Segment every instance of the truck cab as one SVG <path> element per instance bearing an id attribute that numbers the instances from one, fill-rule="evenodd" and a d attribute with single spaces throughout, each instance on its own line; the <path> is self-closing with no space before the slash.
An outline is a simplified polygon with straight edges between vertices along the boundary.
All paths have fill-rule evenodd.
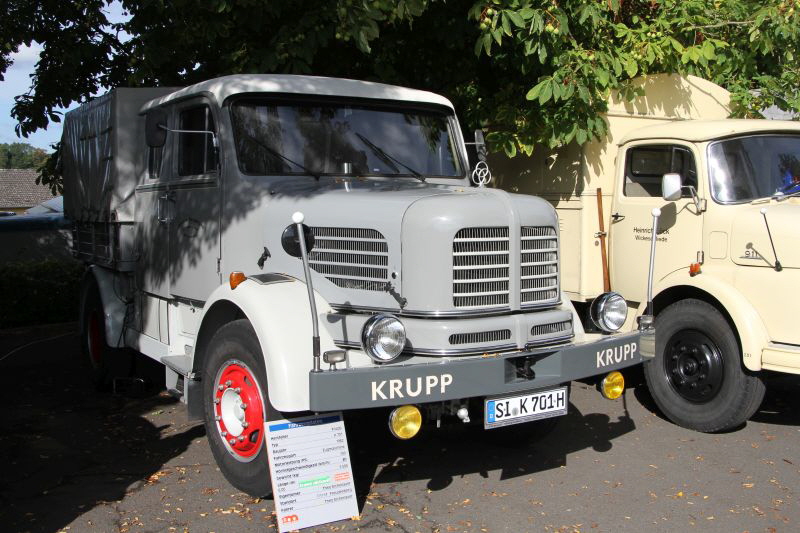
<path id="1" fill-rule="evenodd" d="M 424 423 L 481 421 L 487 429 L 566 414 L 569 380 L 606 375 L 604 391 L 613 398 L 624 390 L 618 370 L 641 362 L 640 332 L 617 333 L 625 318 L 623 298 L 604 294 L 602 316 L 609 330 L 587 333 L 561 288 L 560 241 L 556 211 L 543 199 L 472 185 L 465 143 L 452 104 L 444 97 L 423 91 L 361 81 L 303 76 L 239 75 L 222 77 L 180 89 L 117 90 L 68 114 L 64 140 L 66 210 L 75 223 L 75 254 L 87 263 L 81 319 L 85 350 L 101 381 L 121 348 L 130 347 L 166 365 L 167 388 L 187 404 L 190 417 L 203 419 L 215 458 L 232 485 L 258 497 L 271 490 L 263 435 L 266 421 L 316 412 L 387 408 L 390 429 L 398 438 L 412 438 Z"/>
<path id="2" fill-rule="evenodd" d="M 695 76 L 653 75 L 633 81 L 644 95 L 629 101 L 612 94 L 604 117 L 608 135 L 581 145 L 573 143 L 554 148 L 536 146 L 531 157 L 506 158 L 499 154 L 489 160 L 500 188 L 515 192 L 540 195 L 550 201 L 559 214 L 563 258 L 562 281 L 564 289 L 580 313 L 586 312 L 593 297 L 608 289 L 624 294 L 631 312 L 624 330 L 636 328 L 636 318 L 649 311 L 656 315 L 656 357 L 644 364 L 648 387 L 661 411 L 673 422 L 700 431 L 713 432 L 733 429 L 745 422 L 758 409 L 764 394 L 761 370 L 800 373 L 800 338 L 792 323 L 791 303 L 796 292 L 797 209 L 800 174 L 800 125 L 787 121 L 729 119 L 729 95 L 723 88 Z M 646 290 L 649 269 L 642 259 L 648 255 L 655 237 L 657 251 L 653 269 L 652 305 Z M 654 236 L 653 213 L 659 214 Z"/>

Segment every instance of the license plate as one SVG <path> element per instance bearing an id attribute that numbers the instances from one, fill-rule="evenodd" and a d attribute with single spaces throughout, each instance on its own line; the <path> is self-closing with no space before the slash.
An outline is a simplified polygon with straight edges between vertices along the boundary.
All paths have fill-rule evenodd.
<path id="1" fill-rule="evenodd" d="M 566 415 L 568 403 L 567 386 L 559 388 L 500 398 L 485 399 L 485 408 L 484 427 L 487 429 L 526 422 L 534 420 Z"/>

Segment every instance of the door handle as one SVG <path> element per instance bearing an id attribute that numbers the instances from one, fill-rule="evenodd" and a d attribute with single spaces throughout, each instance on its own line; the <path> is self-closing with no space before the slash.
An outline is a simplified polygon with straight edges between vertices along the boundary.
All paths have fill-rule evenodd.
<path id="1" fill-rule="evenodd" d="M 163 224 L 168 222 L 170 218 L 170 206 L 169 202 L 174 201 L 174 191 L 168 191 L 158 197 L 157 206 L 157 219 L 159 223 Z"/>
<path id="2" fill-rule="evenodd" d="M 625 216 L 618 213 L 613 213 L 611 216 L 614 222 L 617 222 L 625 219 Z"/>

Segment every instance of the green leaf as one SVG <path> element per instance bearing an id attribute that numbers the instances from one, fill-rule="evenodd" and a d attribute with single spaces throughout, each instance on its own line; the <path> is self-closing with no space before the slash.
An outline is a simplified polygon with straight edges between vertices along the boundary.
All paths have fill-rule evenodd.
<path id="1" fill-rule="evenodd" d="M 502 44 L 502 31 L 499 29 L 495 29 L 490 32 L 492 36 L 499 46 Z"/>
<path id="2" fill-rule="evenodd" d="M 545 79 L 540 82 L 528 91 L 526 95 L 526 100 L 533 100 L 537 98 L 541 92 L 544 86 L 549 83 L 550 79 Z"/>
<path id="3" fill-rule="evenodd" d="M 598 81 L 602 87 L 608 87 L 609 79 L 609 72 L 604 69 L 597 69 L 596 74 Z"/>
<path id="4" fill-rule="evenodd" d="M 506 12 L 502 12 L 501 15 L 501 21 L 503 30 L 506 35 L 511 36 L 512 34 L 509 17 L 507 16 Z"/>
<path id="5" fill-rule="evenodd" d="M 579 144 L 584 144 L 587 139 L 587 134 L 586 130 L 582 129 L 578 129 L 576 133 L 576 139 Z"/>
<path id="6" fill-rule="evenodd" d="M 487 56 L 491 56 L 492 37 L 490 33 L 486 32 L 488 33 L 484 33 L 483 38 L 483 43 Z"/>
<path id="7" fill-rule="evenodd" d="M 552 95 L 552 80 L 548 80 L 548 82 L 542 89 L 538 97 L 538 101 L 541 106 L 550 99 Z"/>
<path id="8" fill-rule="evenodd" d="M 625 63 L 625 70 L 629 77 L 632 78 L 635 76 L 638 70 L 638 66 L 636 62 L 633 58 L 628 58 Z"/>
<path id="9" fill-rule="evenodd" d="M 547 58 L 548 54 L 546 47 L 540 44 L 538 49 L 538 53 L 539 63 L 544 64 Z"/>
<path id="10" fill-rule="evenodd" d="M 510 10 L 506 12 L 508 17 L 514 25 L 522 29 L 525 25 L 525 21 L 523 17 L 518 12 Z"/>

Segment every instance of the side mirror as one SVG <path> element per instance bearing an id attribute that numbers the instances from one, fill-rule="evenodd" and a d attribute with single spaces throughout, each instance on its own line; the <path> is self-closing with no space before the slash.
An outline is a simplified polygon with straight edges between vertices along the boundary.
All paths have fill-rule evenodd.
<path id="1" fill-rule="evenodd" d="M 674 173 L 668 173 L 663 175 L 662 182 L 662 198 L 666 201 L 675 201 L 681 198 L 682 194 L 682 179 L 680 174 Z"/>
<path id="2" fill-rule="evenodd" d="M 485 141 L 483 131 L 477 128 L 474 132 L 474 146 L 475 144 L 477 158 L 481 161 L 487 161 L 488 151 Z"/>
<path id="3" fill-rule="evenodd" d="M 160 147 L 164 145 L 166 141 L 167 130 L 167 113 L 165 109 L 161 108 L 155 108 L 148 111 L 145 118 L 145 134 L 146 144 L 150 147 Z"/>
<path id="4" fill-rule="evenodd" d="M 288 255 L 298 258 L 302 256 L 302 253 L 298 236 L 297 224 L 291 224 L 284 229 L 281 238 L 281 243 L 284 250 Z M 307 253 L 313 249 L 315 242 L 315 238 L 311 228 L 303 224 L 303 230 Z"/>

